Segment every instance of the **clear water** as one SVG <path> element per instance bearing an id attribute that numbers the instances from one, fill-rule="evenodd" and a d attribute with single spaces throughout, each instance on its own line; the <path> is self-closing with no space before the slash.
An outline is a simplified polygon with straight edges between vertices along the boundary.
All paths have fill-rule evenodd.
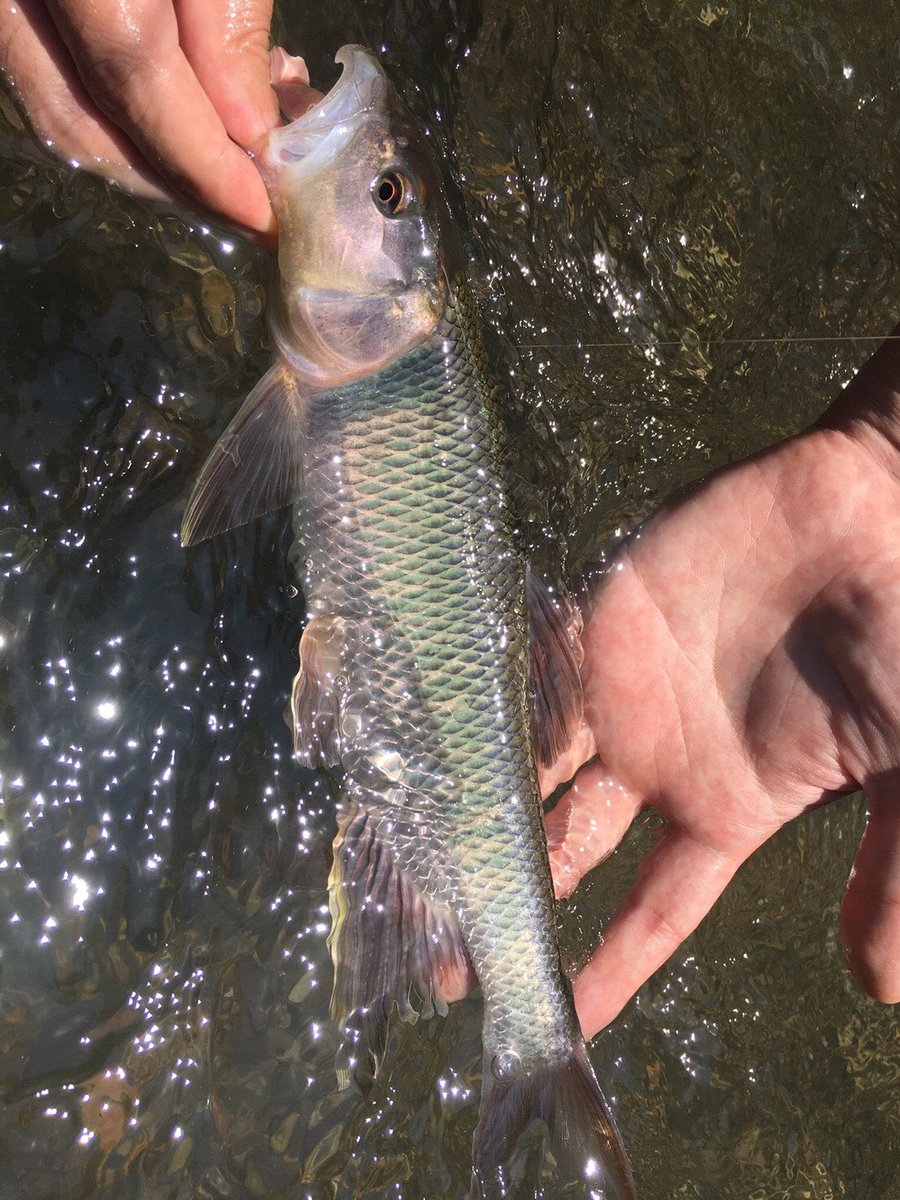
<path id="1" fill-rule="evenodd" d="M 461 1200 L 466 1196 L 480 1073 L 480 1007 L 473 997 L 441 1019 L 398 1032 L 384 1073 L 368 1096 L 336 1092 L 325 932 L 333 800 L 325 783 L 293 764 L 283 718 L 302 612 L 285 559 L 290 536 L 280 516 L 185 555 L 175 535 L 190 483 L 212 439 L 269 360 L 263 316 L 268 261 L 224 228 L 126 198 L 50 162 L 6 116 L 0 119 L 0 1089 L 0 1200 L 74 1200 L 79 1197 L 229 1200 Z M 573 568 L 603 552 L 675 488 L 809 423 L 868 354 L 894 321 L 900 296 L 890 254 L 897 208 L 889 1 L 712 3 L 477 0 L 336 0 L 322 13 L 296 1 L 280 6 L 280 35 L 327 81 L 333 49 L 351 39 L 382 47 L 393 75 L 441 149 L 474 266 L 518 453 L 510 481 L 537 559 Z M 837 907 L 864 820 L 863 804 L 852 799 L 788 828 L 749 863 L 711 916 L 591 1050 L 609 1088 L 645 1200 L 887 1200 L 900 1194 L 896 1014 L 864 997 L 845 972 L 836 934 Z M 566 908 L 563 940 L 573 961 L 587 950 L 656 833 L 641 822 Z"/>

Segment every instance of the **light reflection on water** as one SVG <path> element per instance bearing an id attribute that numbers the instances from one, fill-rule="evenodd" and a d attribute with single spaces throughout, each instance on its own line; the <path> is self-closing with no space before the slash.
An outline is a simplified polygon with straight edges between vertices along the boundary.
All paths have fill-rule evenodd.
<path id="1" fill-rule="evenodd" d="M 325 782 L 294 764 L 283 718 L 302 615 L 287 560 L 291 535 L 278 516 L 186 555 L 176 541 L 181 509 L 203 453 L 267 362 L 264 259 L 225 230 L 115 196 L 93 180 L 60 171 L 0 122 L 0 400 L 0 1090 L 3 1094 L 0 1199 L 80 1197 L 465 1197 L 481 1066 L 479 1002 L 458 1003 L 447 1018 L 397 1030 L 386 1070 L 366 1097 L 336 1090 L 326 932 L 333 799 Z M 843 16 L 793 3 L 728 4 L 414 3 L 331 4 L 324 15 L 281 8 L 290 49 L 307 48 L 315 70 L 346 40 L 386 46 L 389 66 L 449 159 L 454 203 L 462 210 L 518 455 L 510 481 L 538 559 L 577 564 L 610 544 L 676 487 L 806 424 L 869 352 L 850 341 L 744 343 L 744 338 L 887 332 L 897 297 L 889 250 L 894 211 L 886 113 L 888 6 L 851 6 Z M 747 866 L 707 922 L 593 1049 L 648 1199 L 896 1196 L 898 1053 L 892 1014 L 861 997 L 842 969 L 836 911 L 864 814 L 852 801 L 784 831 Z M 565 907 L 564 946 L 573 963 L 584 955 L 655 833 L 639 821 L 624 846 Z"/>

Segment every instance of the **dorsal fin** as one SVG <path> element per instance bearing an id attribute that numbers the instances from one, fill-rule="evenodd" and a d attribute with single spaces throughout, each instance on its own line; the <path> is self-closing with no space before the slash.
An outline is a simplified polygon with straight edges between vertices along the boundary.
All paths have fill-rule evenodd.
<path id="1" fill-rule="evenodd" d="M 578 606 L 564 593 L 554 597 L 535 571 L 529 567 L 526 574 L 527 601 L 530 626 L 530 677 L 533 696 L 533 739 L 539 766 L 549 766 L 567 749 L 581 720 L 583 703 L 580 667 L 583 657 L 580 638 L 582 623 Z"/>
<path id="2" fill-rule="evenodd" d="M 294 376 L 279 361 L 256 385 L 215 445 L 197 479 L 183 519 L 181 535 L 183 545 L 188 546 L 214 535 L 247 523 L 271 510 L 296 501 L 300 495 L 305 427 L 305 404 Z"/>

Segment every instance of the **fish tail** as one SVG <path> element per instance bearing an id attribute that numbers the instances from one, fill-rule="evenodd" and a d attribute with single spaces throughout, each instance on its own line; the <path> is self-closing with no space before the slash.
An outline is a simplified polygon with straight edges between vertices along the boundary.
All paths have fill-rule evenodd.
<path id="1" fill-rule="evenodd" d="M 475 1196 L 480 1200 L 493 1200 L 510 1194 L 508 1167 L 520 1137 L 532 1122 L 543 1121 L 549 1132 L 548 1147 L 561 1177 L 581 1180 L 585 1186 L 584 1194 L 608 1200 L 638 1200 L 634 1182 L 621 1138 L 590 1063 L 583 1043 L 575 1046 L 567 1059 L 553 1064 L 547 1064 L 510 1079 L 497 1078 L 486 1065 L 480 1120 L 474 1139 Z"/>

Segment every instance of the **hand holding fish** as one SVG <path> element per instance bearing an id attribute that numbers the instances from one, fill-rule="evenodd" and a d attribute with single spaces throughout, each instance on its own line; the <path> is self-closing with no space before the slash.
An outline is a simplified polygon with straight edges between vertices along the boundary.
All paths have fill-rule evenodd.
<path id="1" fill-rule="evenodd" d="M 116 180 L 130 191 L 154 197 L 182 195 L 251 230 L 270 234 L 275 226 L 272 209 L 260 176 L 242 148 L 253 144 L 278 122 L 277 104 L 269 82 L 269 29 L 273 0 L 128 0 L 127 5 L 108 0 L 5 0 L 0 9 L 0 70 L 10 81 L 35 130 L 62 156 Z"/>
<path id="2" fill-rule="evenodd" d="M 851 967 L 864 987 L 882 1001 L 900 1000 L 900 674 L 900 340 L 887 341 L 814 430 L 714 476 L 651 520 L 621 553 L 595 596 L 584 632 L 586 721 L 573 752 L 543 780 L 545 793 L 598 751 L 603 761 L 586 766 L 546 823 L 555 883 L 563 895 L 618 842 L 639 809 L 652 804 L 670 823 L 575 984 L 576 1005 L 585 1035 L 597 1033 L 699 924 L 742 863 L 787 821 L 861 787 L 867 792 L 869 819 L 842 906 L 841 932 Z"/>

